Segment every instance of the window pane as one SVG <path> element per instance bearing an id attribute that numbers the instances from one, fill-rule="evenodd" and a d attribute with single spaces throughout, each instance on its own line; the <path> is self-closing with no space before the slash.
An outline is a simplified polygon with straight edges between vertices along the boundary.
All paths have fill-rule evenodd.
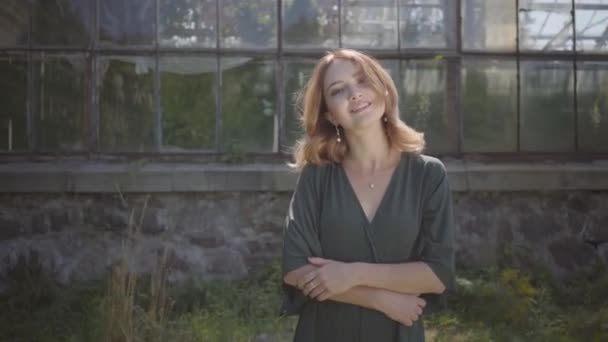
<path id="1" fill-rule="evenodd" d="M 159 43 L 162 46 L 179 47 L 204 47 L 215 48 L 217 39 L 216 35 L 217 21 L 216 0 L 160 0 L 159 21 L 159 32 L 160 38 Z"/>
<path id="2" fill-rule="evenodd" d="M 582 62 L 578 64 L 577 92 L 578 100 L 578 129 L 579 149 L 583 151 L 595 151 L 608 152 L 608 63 L 604 62 Z"/>
<path id="3" fill-rule="evenodd" d="M 398 44 L 397 37 L 397 4 L 395 0 L 369 0 L 365 1 L 357 0 L 347 0 L 342 2 L 343 6 L 342 11 L 342 44 L 347 47 L 364 48 L 397 48 Z"/>
<path id="4" fill-rule="evenodd" d="M 221 22 L 222 24 L 220 41 L 221 47 L 248 48 L 272 48 L 277 46 L 276 21 L 276 1 L 272 0 L 259 0 L 255 1 L 245 0 L 221 0 L 223 5 Z"/>
<path id="5" fill-rule="evenodd" d="M 575 1 L 576 29 L 577 51 L 588 52 L 608 52 L 608 2 L 604 0 L 586 0 L 582 1 Z"/>
<path id="6" fill-rule="evenodd" d="M 489 50 L 512 51 L 516 50 L 516 1 L 494 0 L 464 0 L 462 4 L 462 43 L 464 49 L 473 50 Z"/>
<path id="7" fill-rule="evenodd" d="M 432 152 L 447 152 L 456 150 L 456 146 L 449 140 L 449 120 L 445 105 L 446 100 L 445 91 L 446 78 L 445 63 L 440 60 L 427 61 L 415 60 L 402 62 L 402 71 L 401 88 L 404 92 L 401 102 L 401 115 L 406 123 L 416 129 L 425 133 L 428 150 Z"/>
<path id="8" fill-rule="evenodd" d="M 154 24 L 155 18 L 154 11 L 154 7 L 155 0 L 132 0 L 128 1 L 120 0 L 104 0 L 99 2 L 99 13 L 100 41 L 105 44 L 110 45 L 152 45 L 154 42 Z"/>
<path id="9" fill-rule="evenodd" d="M 285 142 L 281 150 L 285 152 L 290 152 L 296 140 L 300 138 L 304 132 L 300 125 L 300 113 L 296 106 L 296 101 L 299 94 L 308 81 L 311 75 L 316 62 L 315 60 L 294 60 L 285 62 L 285 69 L 284 73 L 285 77 L 285 110 L 284 131 Z"/>
<path id="10" fill-rule="evenodd" d="M 552 50 L 559 50 L 564 51 L 572 50 L 573 46 L 573 34 L 571 10 L 572 10 L 572 0 L 520 0 L 519 4 L 520 46 L 520 50 L 539 50 L 543 51 Z"/>
<path id="11" fill-rule="evenodd" d="M 25 56 L 17 55 L 2 55 L 0 58 L 0 75 L 4 75 L 0 79 L 0 93 L 6 96 L 0 96 L 0 151 L 23 151 L 27 149 L 26 111 L 27 77 Z M 10 97 L 5 95 L 10 93 Z"/>
<path id="12" fill-rule="evenodd" d="M 32 110 L 35 118 L 36 149 L 44 151 L 60 151 L 83 150 L 86 139 L 84 135 L 87 131 L 85 116 L 86 95 L 85 91 L 87 88 L 85 75 L 86 67 L 86 62 L 83 55 L 36 55 L 34 59 L 33 83 L 34 87 L 33 106 Z"/>
<path id="13" fill-rule="evenodd" d="M 226 58 L 221 60 L 223 73 L 222 96 L 222 110 L 224 121 L 224 139 L 226 151 L 261 152 L 272 152 L 275 145 L 276 111 L 276 86 L 274 61 L 253 60 L 246 58 Z"/>
<path id="14" fill-rule="evenodd" d="M 178 151 L 182 149 L 211 149 L 215 144 L 215 109 L 214 86 L 217 62 L 215 58 L 189 57 L 164 57 L 160 59 L 161 81 L 161 103 L 163 119 L 163 145 L 165 150 Z"/>
<path id="15" fill-rule="evenodd" d="M 401 17 L 400 21 L 401 49 L 420 48 L 431 48 L 429 47 L 442 48 L 453 47 L 455 40 L 455 25 L 457 14 L 455 6 L 456 1 L 450 0 L 400 0 L 401 7 L 400 12 Z"/>
<path id="16" fill-rule="evenodd" d="M 520 65 L 521 71 L 521 83 L 520 145 L 522 150 L 527 151 L 557 152 L 574 151 L 573 75 L 573 66 L 571 62 L 544 61 L 522 61 Z"/>
<path id="17" fill-rule="evenodd" d="M 154 146 L 153 71 L 154 60 L 150 57 L 140 56 L 112 56 L 100 58 L 98 62 L 99 81 L 101 82 L 100 97 L 100 142 L 102 150 L 113 151 L 142 152 L 152 150 Z"/>
<path id="18" fill-rule="evenodd" d="M 463 116 L 464 146 L 465 152 L 512 152 L 517 150 L 517 66 L 515 60 L 487 60 L 472 59 L 463 61 L 462 76 L 462 102 L 461 111 Z"/>
<path id="19" fill-rule="evenodd" d="M 33 31 L 32 35 L 34 44 L 43 45 L 78 46 L 87 46 L 90 40 L 90 35 L 93 22 L 91 8 L 92 2 L 88 0 L 56 0 L 52 1 L 44 0 L 36 0 L 33 5 L 32 25 Z"/>
<path id="20" fill-rule="evenodd" d="M 28 44 L 28 29 L 29 23 L 28 2 L 21 0 L 4 0 L 2 6 L 0 6 L 0 46 L 22 46 Z"/>
<path id="21" fill-rule="evenodd" d="M 283 5 L 283 29 L 284 45 L 286 48 L 305 47 L 313 48 L 326 47 L 338 47 L 338 35 L 339 15 L 338 0 L 327 0 L 323 1 L 305 0 L 284 0 Z"/>
<path id="22" fill-rule="evenodd" d="M 388 59 L 380 59 L 378 60 L 382 67 L 386 70 L 393 81 L 394 82 L 397 89 L 399 92 L 399 66 L 400 60 Z"/>

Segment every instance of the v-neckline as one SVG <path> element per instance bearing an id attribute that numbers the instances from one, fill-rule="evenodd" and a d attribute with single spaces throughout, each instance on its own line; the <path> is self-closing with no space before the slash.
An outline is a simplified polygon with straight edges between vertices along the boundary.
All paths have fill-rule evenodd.
<path id="1" fill-rule="evenodd" d="M 338 166 L 341 171 L 344 178 L 345 178 L 346 186 L 349 190 L 351 195 L 356 203 L 360 213 L 366 221 L 367 226 L 372 226 L 386 199 L 389 195 L 389 193 L 394 187 L 393 183 L 394 183 L 397 174 L 403 163 L 403 160 L 405 157 L 403 152 L 400 152 L 400 158 L 391 175 L 388 183 L 380 201 L 371 219 L 368 217 L 356 192 L 346 171 L 340 162 Z"/>

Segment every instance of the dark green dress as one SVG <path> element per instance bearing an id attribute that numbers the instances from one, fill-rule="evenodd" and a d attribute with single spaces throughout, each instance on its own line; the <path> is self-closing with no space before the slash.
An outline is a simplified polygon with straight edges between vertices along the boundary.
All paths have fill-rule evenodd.
<path id="1" fill-rule="evenodd" d="M 391 263 L 402 263 L 412 261 L 425 261 L 449 290 L 454 288 L 454 228 L 451 197 L 445 166 L 437 159 L 429 156 L 403 153 L 372 221 L 368 221 L 341 164 L 330 164 L 322 166 L 308 165 L 302 170 L 291 202 L 284 234 L 283 259 L 283 274 L 307 265 L 307 257 L 316 256 L 346 262 Z M 305 297 L 297 288 L 284 284 L 285 295 L 282 311 L 285 315 L 300 314 L 294 338 L 294 342 L 401 342 L 424 341 L 424 330 L 421 318 L 411 327 L 407 327 L 392 320 L 381 312 L 354 305 L 328 300 L 321 302 Z M 423 296 L 427 301 L 426 313 L 439 305 L 442 296 L 428 294 Z"/>

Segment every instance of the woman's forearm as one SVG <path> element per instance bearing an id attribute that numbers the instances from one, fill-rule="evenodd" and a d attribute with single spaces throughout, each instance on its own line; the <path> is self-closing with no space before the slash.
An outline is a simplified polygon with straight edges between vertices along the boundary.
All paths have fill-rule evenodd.
<path id="1" fill-rule="evenodd" d="M 354 276 L 354 286 L 364 286 L 389 290 L 391 291 L 410 294 L 413 293 L 441 293 L 445 290 L 445 286 L 426 263 L 422 262 L 412 262 L 397 264 L 375 264 L 358 262 L 350 264 Z"/>
<path id="2" fill-rule="evenodd" d="M 386 290 L 381 289 L 362 286 L 358 286 L 350 289 L 345 292 L 335 295 L 329 298 L 329 300 L 356 305 L 370 309 L 380 311 L 379 303 L 381 303 L 381 297 L 383 292 L 386 292 Z"/>
<path id="3" fill-rule="evenodd" d="M 379 310 L 378 305 L 377 305 L 380 301 L 382 294 L 385 290 L 363 286 L 358 286 L 350 289 L 345 292 L 335 295 L 329 298 L 331 300 L 344 303 L 352 304 L 375 310 Z M 310 265 L 306 265 L 288 273 L 284 277 L 284 282 L 292 286 L 297 287 L 297 283 L 300 278 L 316 268 L 316 266 Z"/>
<path id="4" fill-rule="evenodd" d="M 328 299 L 357 305 L 378 310 L 377 305 L 378 298 L 385 291 L 416 295 L 424 293 L 443 293 L 445 287 L 429 266 L 423 262 L 413 262 L 397 264 L 375 264 L 359 262 L 341 264 L 348 267 L 348 271 L 352 276 L 348 290 L 332 295 Z M 309 264 L 292 271 L 285 275 L 284 282 L 298 288 L 298 282 L 307 282 L 312 279 L 306 279 L 320 267 Z"/>

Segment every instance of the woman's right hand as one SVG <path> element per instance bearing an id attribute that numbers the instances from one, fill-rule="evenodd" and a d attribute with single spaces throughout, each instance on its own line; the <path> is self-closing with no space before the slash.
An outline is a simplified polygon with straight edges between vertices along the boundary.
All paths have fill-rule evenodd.
<path id="1" fill-rule="evenodd" d="M 413 294 L 406 294 L 389 291 L 385 291 L 381 295 L 377 303 L 378 307 L 378 310 L 382 312 L 390 318 L 406 326 L 412 326 L 420 317 L 426 304 L 425 300 Z"/>

